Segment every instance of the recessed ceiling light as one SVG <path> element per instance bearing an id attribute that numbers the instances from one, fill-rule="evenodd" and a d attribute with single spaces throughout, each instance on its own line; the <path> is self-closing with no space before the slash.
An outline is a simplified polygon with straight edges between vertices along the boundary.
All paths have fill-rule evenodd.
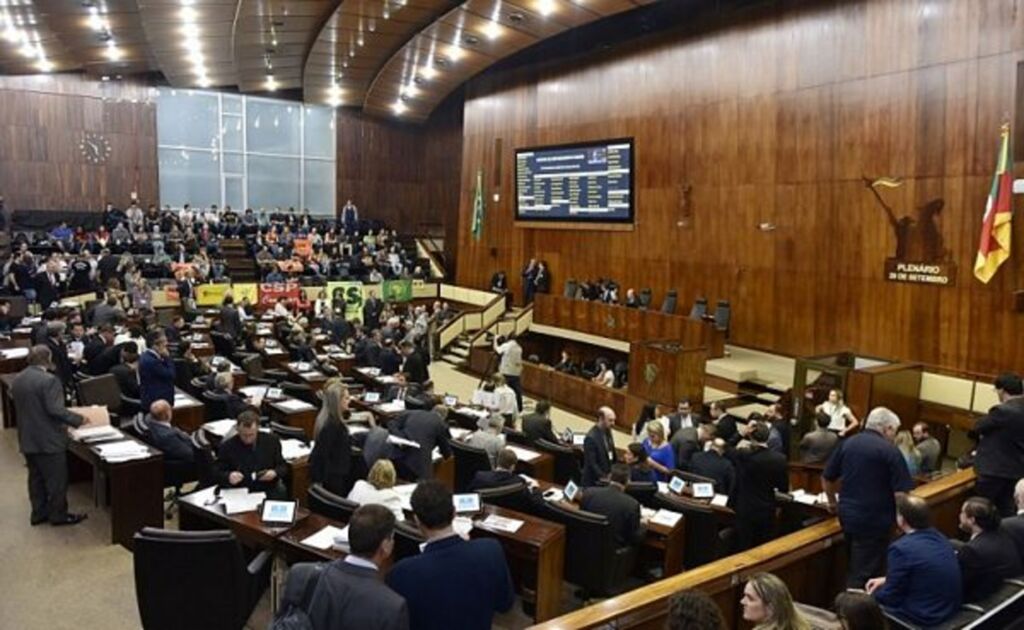
<path id="1" fill-rule="evenodd" d="M 449 66 L 450 62 L 448 58 L 441 56 L 436 56 L 434 60 L 434 65 L 440 68 L 445 68 Z"/>
<path id="2" fill-rule="evenodd" d="M 479 44 L 480 39 L 474 35 L 470 34 L 467 34 L 462 37 L 462 42 L 470 46 Z"/>
<path id="3" fill-rule="evenodd" d="M 393 111 L 398 115 L 403 114 L 407 109 L 405 103 L 400 100 L 395 102 L 392 106 Z"/>
<path id="4" fill-rule="evenodd" d="M 198 18 L 198 14 L 196 10 L 190 6 L 186 6 L 179 10 L 179 17 L 183 20 L 187 22 L 194 22 Z"/>
<path id="5" fill-rule="evenodd" d="M 509 20 L 515 23 L 520 23 L 525 21 L 526 17 L 523 13 L 519 12 L 511 12 L 507 15 Z"/>
<path id="6" fill-rule="evenodd" d="M 538 0 L 537 7 L 540 14 L 545 17 L 550 15 L 556 10 L 556 6 L 554 0 Z"/>
<path id="7" fill-rule="evenodd" d="M 44 58 L 37 62 L 36 67 L 42 72 L 46 73 L 50 72 L 54 70 L 54 64 Z"/>
<path id="8" fill-rule="evenodd" d="M 428 80 L 432 79 L 436 77 L 438 73 L 437 69 L 430 65 L 426 65 L 421 70 L 421 74 L 424 78 Z"/>
<path id="9" fill-rule="evenodd" d="M 493 21 L 489 21 L 483 28 L 484 33 L 488 38 L 492 40 L 496 39 L 500 36 L 502 31 L 500 26 L 497 22 Z"/>

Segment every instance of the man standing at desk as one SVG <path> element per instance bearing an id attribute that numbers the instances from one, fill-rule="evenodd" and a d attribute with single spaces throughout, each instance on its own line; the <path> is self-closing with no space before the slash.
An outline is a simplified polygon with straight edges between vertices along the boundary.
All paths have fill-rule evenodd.
<path id="1" fill-rule="evenodd" d="M 27 462 L 29 495 L 32 506 L 31 525 L 37 525 L 47 521 L 56 526 L 76 524 L 85 519 L 86 514 L 68 514 L 66 493 L 68 481 L 67 461 L 68 427 L 78 427 L 86 423 L 83 417 L 66 409 L 64 402 L 64 390 L 59 379 L 51 373 L 51 351 L 47 346 L 37 345 L 31 349 L 27 358 L 27 367 L 16 376 L 11 385 L 11 392 L 16 414 L 20 449 Z"/>
<path id="2" fill-rule="evenodd" d="M 422 353 L 417 350 L 414 344 L 411 341 L 405 340 L 400 343 L 401 354 L 404 356 L 404 363 L 401 370 L 407 374 L 409 382 L 422 385 L 428 382 L 430 378 L 427 366 Z"/>
<path id="3" fill-rule="evenodd" d="M 522 368 L 522 348 L 518 343 L 513 335 L 506 338 L 496 337 L 494 343 L 494 350 L 500 357 L 499 372 L 515 393 L 518 414 L 523 411 L 523 405 L 521 380 Z"/>
<path id="4" fill-rule="evenodd" d="M 596 486 L 598 481 L 610 475 L 612 465 L 617 459 L 611 428 L 616 418 L 614 411 L 606 405 L 598 409 L 595 425 L 587 433 L 583 444 L 584 456 L 584 465 L 582 473 L 582 486 Z"/>
<path id="5" fill-rule="evenodd" d="M 281 443 L 277 437 L 272 434 L 259 432 L 259 417 L 257 413 L 250 410 L 239 415 L 237 422 L 237 434 L 221 443 L 218 452 L 218 470 L 217 477 L 218 485 L 225 488 L 237 488 L 246 487 L 253 492 L 265 492 L 270 499 L 283 499 L 287 497 L 287 491 L 283 483 L 288 467 L 282 455 Z"/>
<path id="6" fill-rule="evenodd" d="M 149 409 L 153 402 L 160 400 L 165 400 L 173 403 L 175 392 L 175 367 L 169 352 L 167 337 L 162 333 L 157 333 L 153 337 L 149 347 L 141 356 L 139 362 L 140 401 L 142 409 Z"/>

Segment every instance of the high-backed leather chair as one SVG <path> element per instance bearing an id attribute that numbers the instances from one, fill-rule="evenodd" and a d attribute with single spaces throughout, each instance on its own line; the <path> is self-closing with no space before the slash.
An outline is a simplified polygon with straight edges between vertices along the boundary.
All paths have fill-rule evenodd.
<path id="1" fill-rule="evenodd" d="M 565 579 L 581 588 L 585 598 L 611 596 L 625 590 L 636 560 L 637 552 L 634 546 L 620 546 L 616 543 L 613 529 L 605 516 L 563 506 L 556 503 L 545 503 L 545 518 L 565 526 L 566 530 Z"/>
<path id="2" fill-rule="evenodd" d="M 638 295 L 640 308 L 645 309 L 649 308 L 652 301 L 652 292 L 651 288 L 642 288 Z"/>
<path id="3" fill-rule="evenodd" d="M 415 555 L 420 553 L 420 545 L 425 542 L 425 538 L 416 526 L 406 521 L 398 521 L 396 525 L 394 533 L 394 547 L 392 556 L 395 563 L 404 558 Z"/>
<path id="4" fill-rule="evenodd" d="M 707 297 L 697 297 L 690 311 L 689 316 L 690 319 L 700 320 L 707 314 Z"/>
<path id="5" fill-rule="evenodd" d="M 464 492 L 478 471 L 491 470 L 490 460 L 485 450 L 477 448 L 453 439 L 450 443 L 454 455 L 455 475 L 455 492 Z"/>
<path id="6" fill-rule="evenodd" d="M 117 413 L 121 405 L 121 392 L 116 377 L 112 374 L 105 374 L 85 379 L 78 383 L 79 402 L 84 406 L 95 405 L 106 406 L 113 413 Z"/>
<path id="7" fill-rule="evenodd" d="M 271 551 L 262 551 L 251 563 L 246 564 L 241 546 L 231 531 L 188 531 L 166 530 L 146 527 L 134 535 L 133 553 L 136 595 L 142 626 L 146 630 L 242 630 L 269 581 Z"/>
<path id="8" fill-rule="evenodd" d="M 717 329 L 723 331 L 728 335 L 731 317 L 731 310 L 730 303 L 726 300 L 719 300 L 716 307 L 715 314 L 715 325 Z"/>
<path id="9" fill-rule="evenodd" d="M 728 551 L 719 536 L 719 521 L 711 506 L 658 493 L 654 496 L 652 508 L 663 508 L 682 513 L 686 524 L 686 532 L 684 548 L 684 566 L 690 569 L 706 564 L 726 555 Z"/>
<path id="10" fill-rule="evenodd" d="M 553 443 L 544 439 L 539 439 L 534 445 L 539 451 L 550 454 L 554 459 L 554 481 L 558 484 L 565 486 L 570 480 L 578 484 L 581 478 L 581 469 L 574 448 Z"/>
<path id="11" fill-rule="evenodd" d="M 351 518 L 353 513 L 359 508 L 360 504 L 326 490 L 321 484 L 315 483 L 309 487 L 307 497 L 307 505 L 310 510 L 320 515 L 347 523 Z"/>
<path id="12" fill-rule="evenodd" d="M 674 314 L 677 306 L 678 296 L 677 290 L 672 289 L 667 292 L 664 300 L 662 304 L 661 312 L 667 314 Z"/>
<path id="13" fill-rule="evenodd" d="M 521 481 L 503 486 L 481 489 L 477 491 L 480 496 L 482 502 L 528 514 L 536 513 L 536 509 L 528 491 L 525 481 Z"/>
<path id="14" fill-rule="evenodd" d="M 295 439 L 299 440 L 305 444 L 308 444 L 309 440 L 304 431 L 301 427 L 294 427 L 276 422 L 271 421 L 269 425 L 271 432 L 278 436 L 281 440 L 288 439 Z"/>
<path id="15" fill-rule="evenodd" d="M 319 407 L 319 402 L 311 387 L 305 383 L 298 383 L 287 381 L 282 381 L 279 386 L 283 394 L 306 402 Z"/>

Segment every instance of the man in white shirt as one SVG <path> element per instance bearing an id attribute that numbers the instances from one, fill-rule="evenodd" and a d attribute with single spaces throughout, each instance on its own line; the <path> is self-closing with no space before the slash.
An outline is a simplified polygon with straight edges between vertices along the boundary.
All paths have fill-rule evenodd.
<path id="1" fill-rule="evenodd" d="M 505 381 L 515 394 L 516 408 L 517 413 L 523 409 L 521 378 L 522 368 L 522 349 L 512 334 L 508 338 L 496 337 L 494 343 L 494 351 L 500 355 L 499 373 L 503 376 Z"/>

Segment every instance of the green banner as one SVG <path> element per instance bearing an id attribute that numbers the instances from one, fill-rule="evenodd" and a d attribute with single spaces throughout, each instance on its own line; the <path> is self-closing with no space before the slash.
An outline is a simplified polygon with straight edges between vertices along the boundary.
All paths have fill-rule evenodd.
<path id="1" fill-rule="evenodd" d="M 344 308 L 346 319 L 362 321 L 362 309 L 364 298 L 363 285 L 359 282 L 327 282 L 327 292 L 332 302 L 333 309 Z"/>
<path id="2" fill-rule="evenodd" d="M 412 300 L 412 283 L 411 279 L 403 279 L 401 280 L 385 280 L 383 284 L 383 299 L 388 302 L 407 302 Z"/>

